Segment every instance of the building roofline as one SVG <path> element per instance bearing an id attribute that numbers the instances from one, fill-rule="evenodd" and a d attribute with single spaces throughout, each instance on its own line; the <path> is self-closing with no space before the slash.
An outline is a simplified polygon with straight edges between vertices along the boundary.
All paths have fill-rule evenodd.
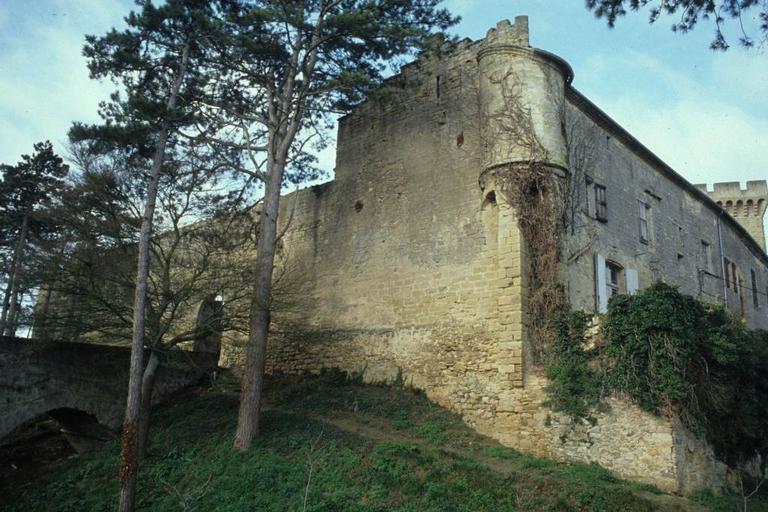
<path id="1" fill-rule="evenodd" d="M 581 109 L 599 125 L 610 132 L 617 138 L 642 158 L 647 161 L 669 179 L 684 189 L 690 195 L 701 202 L 720 217 L 724 219 L 745 242 L 747 246 L 762 262 L 768 266 L 768 255 L 765 251 L 741 224 L 716 203 L 710 196 L 692 184 L 662 160 L 590 100 L 571 85 L 569 83 L 566 87 L 566 97 Z"/>

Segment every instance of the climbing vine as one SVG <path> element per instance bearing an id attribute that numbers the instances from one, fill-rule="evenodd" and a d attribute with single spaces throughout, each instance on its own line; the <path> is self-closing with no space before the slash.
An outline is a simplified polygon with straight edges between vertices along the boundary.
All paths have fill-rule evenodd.
<path id="1" fill-rule="evenodd" d="M 646 411 L 676 417 L 693 432 L 706 438 L 719 458 L 733 466 L 739 466 L 760 454 L 764 462 L 768 452 L 768 332 L 747 330 L 742 321 L 721 307 L 700 302 L 669 285 L 659 282 L 634 296 L 620 295 L 612 299 L 593 348 L 587 348 L 584 313 L 570 313 L 561 320 L 552 360 L 546 371 L 552 382 L 548 388 L 550 408 L 578 418 L 589 418 L 594 407 L 609 393 L 628 397 Z"/>
<path id="2" fill-rule="evenodd" d="M 583 312 L 562 311 L 554 319 L 555 336 L 552 345 L 552 352 L 546 374 L 550 382 L 547 391 L 549 398 L 544 405 L 555 411 L 562 412 L 576 420 L 586 419 L 592 423 L 596 422 L 592 413 L 598 405 L 603 394 L 599 372 L 594 369 L 595 350 L 585 349 L 586 335 L 591 316 Z"/>
<path id="3" fill-rule="evenodd" d="M 538 137 L 532 114 L 523 97 L 524 87 L 511 72 L 490 81 L 501 91 L 501 108 L 486 114 L 485 147 L 500 153 L 511 147 L 510 154 L 492 155 L 503 163 L 487 171 L 507 204 L 514 208 L 524 245 L 526 326 L 534 363 L 544 365 L 549 382 L 547 406 L 580 421 L 596 421 L 594 412 L 604 406 L 606 396 L 619 395 L 629 398 L 646 411 L 678 418 L 691 431 L 706 438 L 720 459 L 735 467 L 760 456 L 764 462 L 768 457 L 768 333 L 747 330 L 742 322 L 717 305 L 704 304 L 664 283 L 657 283 L 637 295 L 613 297 L 599 330 L 590 329 L 591 316 L 571 311 L 560 283 L 562 234 L 575 232 L 582 202 L 578 197 L 580 178 L 575 174 L 589 167 L 594 158 L 594 134 L 571 122 L 572 134 L 567 133 L 564 114 L 562 127 L 566 136 L 570 177 L 559 177 L 547 148 Z"/>
<path id="4" fill-rule="evenodd" d="M 554 324 L 552 320 L 565 306 L 565 296 L 558 280 L 562 228 L 560 223 L 564 213 L 561 185 L 551 165 L 551 156 L 537 135 L 530 109 L 526 105 L 522 97 L 523 85 L 510 73 L 494 81 L 501 91 L 503 108 L 496 114 L 489 116 L 488 123 L 490 130 L 497 142 L 501 140 L 508 147 L 515 147 L 521 158 L 492 170 L 497 189 L 515 210 L 519 229 L 525 242 L 525 259 L 528 263 L 526 299 L 527 326 L 534 362 L 539 363 L 547 359 L 554 334 Z"/>

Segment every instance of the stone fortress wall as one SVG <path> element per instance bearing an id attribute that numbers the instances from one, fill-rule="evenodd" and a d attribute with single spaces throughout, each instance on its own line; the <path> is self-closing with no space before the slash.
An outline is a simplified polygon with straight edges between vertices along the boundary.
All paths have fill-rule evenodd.
<path id="1" fill-rule="evenodd" d="M 598 302 L 595 280 L 595 254 L 635 274 L 637 287 L 641 289 L 659 279 L 678 285 L 681 291 L 704 301 L 724 303 L 735 313 L 743 316 L 751 328 L 768 329 L 768 259 L 763 238 L 763 218 L 768 191 L 765 181 L 749 182 L 747 191 L 741 192 L 738 184 L 715 184 L 713 192 L 707 192 L 706 186 L 689 184 L 576 91 L 571 89 L 568 108 L 570 123 L 579 123 L 591 130 L 593 159 L 589 171 L 589 182 L 606 186 L 607 218 L 602 221 L 596 218 L 594 200 L 591 188 L 586 192 L 579 210 L 583 229 L 566 239 L 566 270 L 564 278 L 572 305 L 578 309 L 591 310 Z M 646 241 L 640 237 L 640 208 L 645 208 L 648 224 Z M 746 204 L 735 217 L 720 208 L 721 204 Z M 622 275 L 621 291 L 626 291 Z"/>
<path id="2" fill-rule="evenodd" d="M 529 47 L 527 17 L 518 17 L 513 24 L 501 22 L 480 42 L 462 41 L 443 56 L 416 61 L 387 82 L 391 93 L 384 100 L 366 103 L 339 121 L 336 180 L 287 195 L 282 200 L 281 219 L 292 219 L 281 253 L 285 270 L 268 353 L 268 371 L 295 373 L 333 368 L 361 374 L 369 381 L 401 381 L 425 391 L 432 400 L 460 414 L 473 428 L 519 450 L 562 459 L 596 461 L 624 476 L 655 484 L 666 490 L 684 492 L 721 483 L 726 472 L 707 446 L 668 419 L 652 416 L 621 400 L 611 400 L 609 412 L 599 414 L 597 426 L 574 425 L 543 407 L 545 378 L 526 358 L 526 253 L 512 208 L 481 177 L 498 166 L 527 160 L 525 150 L 508 144 L 486 121 L 503 110 L 502 84 L 510 80 L 519 86 L 552 171 L 566 177 L 570 173 L 566 138 L 569 124 L 581 120 L 595 135 L 594 161 L 588 179 L 607 188 L 608 212 L 606 221 L 595 220 L 586 192 L 579 214 L 585 228 L 566 239 L 563 279 L 574 307 L 594 311 L 599 300 L 595 261 L 618 263 L 639 289 L 660 278 L 680 285 L 683 291 L 714 301 L 729 293 L 729 304 L 737 300 L 736 292 L 723 287 L 720 246 L 744 277 L 754 268 L 760 287 L 768 285 L 768 257 L 746 231 L 704 194 L 688 184 L 570 86 L 572 72 L 560 58 Z M 768 327 L 768 297 L 762 296 L 756 308 L 748 300 L 743 313 L 752 327 Z M 650 241 L 637 241 L 637 210 L 632 206 L 640 200 L 651 204 Z M 243 353 L 236 343 L 222 347 L 222 365 L 239 366 Z M 710 260 L 696 263 L 703 240 L 709 244 Z"/>

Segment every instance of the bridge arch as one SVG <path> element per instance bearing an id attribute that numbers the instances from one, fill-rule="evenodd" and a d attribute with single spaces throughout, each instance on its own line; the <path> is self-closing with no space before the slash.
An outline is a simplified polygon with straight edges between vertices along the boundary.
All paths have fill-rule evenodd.
<path id="1" fill-rule="evenodd" d="M 0 337 L 0 390 L 0 440 L 20 426 L 52 411 L 77 411 L 94 417 L 98 424 L 118 432 L 121 425 L 125 406 L 130 356 L 130 348 L 79 343 L 56 342 Z M 199 380 L 216 363 L 211 354 L 187 353 L 179 354 L 177 365 L 160 368 L 153 393 L 153 403 L 161 403 L 177 391 Z"/>

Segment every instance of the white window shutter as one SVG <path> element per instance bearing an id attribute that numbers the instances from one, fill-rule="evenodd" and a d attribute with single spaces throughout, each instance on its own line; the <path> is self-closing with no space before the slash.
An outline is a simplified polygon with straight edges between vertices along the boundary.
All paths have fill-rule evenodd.
<path id="1" fill-rule="evenodd" d="M 603 313 L 607 312 L 608 298 L 606 287 L 606 264 L 605 257 L 599 254 L 595 254 L 595 273 L 596 293 L 597 313 Z"/>
<path id="2" fill-rule="evenodd" d="M 628 268 L 626 271 L 626 281 L 627 293 L 631 295 L 636 294 L 639 289 L 639 284 L 638 273 L 636 269 Z"/>

